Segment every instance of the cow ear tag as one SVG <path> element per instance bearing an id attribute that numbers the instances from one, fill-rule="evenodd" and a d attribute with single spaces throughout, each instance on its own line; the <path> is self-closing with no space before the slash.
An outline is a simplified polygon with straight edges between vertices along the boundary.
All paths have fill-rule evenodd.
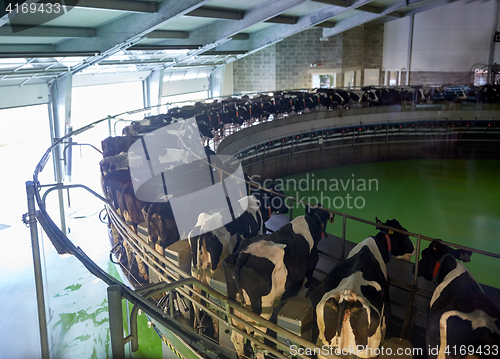
<path id="1" fill-rule="evenodd" d="M 390 231 L 389 229 L 388 234 L 392 234 L 391 235 L 395 233 L 391 230 Z"/>

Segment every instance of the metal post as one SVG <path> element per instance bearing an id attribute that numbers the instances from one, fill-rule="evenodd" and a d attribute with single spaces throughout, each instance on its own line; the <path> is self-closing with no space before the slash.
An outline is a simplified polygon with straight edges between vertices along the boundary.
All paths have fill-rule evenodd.
<path id="1" fill-rule="evenodd" d="M 418 289 L 418 278 L 419 258 L 420 254 L 421 234 L 417 234 L 417 242 L 415 262 L 413 283 L 409 301 L 404 320 L 401 333 L 401 337 L 409 339 L 410 333 L 410 329 L 412 326 L 413 318 L 415 311 L 414 305 L 415 305 L 417 289 Z"/>
<path id="2" fill-rule="evenodd" d="M 108 127 L 109 135 L 110 137 L 113 136 L 112 130 L 111 119 L 112 118 L 109 114 L 107 117 Z"/>
<path id="3" fill-rule="evenodd" d="M 110 285 L 107 289 L 108 302 L 109 326 L 113 358 L 120 359 L 125 357 L 125 352 L 124 348 L 125 342 L 123 332 L 123 323 L 122 300 L 121 289 L 119 285 Z"/>
<path id="4" fill-rule="evenodd" d="M 493 63 L 494 62 L 495 46 L 495 35 L 497 30 L 498 24 L 499 1 L 500 0 L 496 0 L 495 3 L 494 14 L 494 18 L 491 38 L 490 43 L 489 55 L 488 62 L 488 83 L 494 84 L 495 76 L 495 67 Z"/>
<path id="5" fill-rule="evenodd" d="M 34 193 L 34 183 L 31 181 L 27 181 L 26 186 L 28 210 L 30 232 L 31 236 L 32 252 L 33 258 L 35 279 L 38 313 L 40 336 L 42 359 L 49 359 L 48 331 L 47 330 L 46 314 L 44 298 L 43 279 L 42 274 L 39 243 L 38 238 L 36 215 Z"/>
<path id="6" fill-rule="evenodd" d="M 345 253 L 346 235 L 346 215 L 347 214 L 343 213 L 343 218 L 342 237 L 342 245 L 341 260 L 344 260 L 345 258 Z"/>
<path id="7" fill-rule="evenodd" d="M 406 85 L 410 85 L 411 62 L 412 52 L 413 41 L 414 23 L 414 14 L 410 15 L 409 29 L 408 48 L 406 70 L 407 68 Z"/>

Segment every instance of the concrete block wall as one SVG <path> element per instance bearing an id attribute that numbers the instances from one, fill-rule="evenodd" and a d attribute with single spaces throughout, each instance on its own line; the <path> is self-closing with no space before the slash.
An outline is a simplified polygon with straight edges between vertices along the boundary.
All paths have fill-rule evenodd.
<path id="1" fill-rule="evenodd" d="M 259 92 L 266 91 L 272 91 L 276 90 L 276 45 L 272 45 L 251 55 L 245 57 L 233 63 L 233 88 L 235 93 L 249 91 L 255 91 Z"/>
<path id="2" fill-rule="evenodd" d="M 383 57 L 384 35 L 384 25 L 378 25 L 376 26 L 369 26 L 365 27 L 364 32 L 364 42 L 363 66 L 366 68 L 382 68 Z"/>
<path id="3" fill-rule="evenodd" d="M 263 50 L 234 62 L 233 69 L 234 89 L 236 93 L 247 91 L 269 91 L 291 89 L 312 88 L 312 78 L 311 69 L 316 72 L 320 69 L 346 69 L 381 68 L 382 62 L 384 31 L 384 26 L 380 25 L 367 28 L 361 26 L 331 37 L 327 41 L 322 40 L 322 28 L 314 28 L 303 31 Z M 336 78 L 336 86 L 343 87 L 343 73 L 339 72 Z M 311 64 L 317 64 L 321 62 L 321 67 L 311 67 Z"/>
<path id="4" fill-rule="evenodd" d="M 364 29 L 362 25 L 344 32 L 342 38 L 342 68 L 362 68 L 363 64 L 364 52 Z"/>
<path id="5" fill-rule="evenodd" d="M 320 63 L 322 68 L 339 68 L 342 63 L 342 35 L 333 36 L 327 41 L 321 41 L 322 33 L 322 29 L 318 28 L 313 28 L 299 33 L 284 40 L 276 44 L 276 89 L 280 90 L 287 89 L 308 88 L 312 88 L 312 77 L 308 70 L 312 69 L 311 64 L 316 64 Z"/>

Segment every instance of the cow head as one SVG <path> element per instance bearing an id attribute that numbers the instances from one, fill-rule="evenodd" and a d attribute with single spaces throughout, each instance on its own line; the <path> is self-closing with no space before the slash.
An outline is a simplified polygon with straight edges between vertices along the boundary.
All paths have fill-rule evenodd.
<path id="1" fill-rule="evenodd" d="M 470 261 L 470 257 L 473 252 L 459 249 L 453 249 L 447 246 L 437 239 L 431 243 L 428 248 L 424 249 L 421 254 L 421 260 L 419 261 L 418 276 L 423 276 L 426 280 L 432 281 L 440 269 L 442 263 L 446 257 L 450 256 L 456 259 L 461 260 L 466 262 Z"/>
<path id="2" fill-rule="evenodd" d="M 382 229 L 380 227 L 376 227 L 387 233 L 390 242 L 388 242 L 387 246 L 391 256 L 395 258 L 404 260 L 409 261 L 411 257 L 416 254 L 416 250 L 408 235 L 397 232 L 392 230 Z M 402 227 L 398 220 L 394 219 L 388 220 L 384 223 L 376 217 L 376 224 L 383 224 L 398 230 L 407 231 L 404 227 Z"/>
<path id="3" fill-rule="evenodd" d="M 319 203 L 313 207 L 306 205 L 305 210 L 306 215 L 317 220 L 320 226 L 321 230 L 321 239 L 324 235 L 325 239 L 329 235 L 326 233 L 326 229 L 328 221 L 333 224 L 334 222 L 334 214 L 323 209 L 324 207 Z"/>

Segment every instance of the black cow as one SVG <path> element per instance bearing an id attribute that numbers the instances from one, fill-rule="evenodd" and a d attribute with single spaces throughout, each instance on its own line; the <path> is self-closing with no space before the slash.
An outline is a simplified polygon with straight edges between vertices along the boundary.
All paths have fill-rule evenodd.
<path id="1" fill-rule="evenodd" d="M 301 289 L 310 285 L 313 273 L 319 258 L 317 244 L 326 232 L 327 221 L 333 222 L 333 214 L 318 208 L 307 209 L 307 215 L 298 217 L 277 231 L 269 235 L 256 237 L 255 239 L 242 241 L 239 252 L 228 256 L 224 261 L 224 268 L 229 298 L 236 300 L 246 306 L 251 306 L 253 312 L 268 320 L 271 316 L 273 307 L 280 302 L 298 294 Z M 244 356 L 244 348 L 243 337 L 234 330 L 230 336 L 240 357 Z M 265 332 L 266 328 L 259 328 Z M 255 345 L 253 351 L 257 351 Z M 240 326 L 238 322 L 233 323 Z"/>
<path id="2" fill-rule="evenodd" d="M 346 260 L 337 265 L 324 280 L 324 294 L 316 309 L 319 334 L 318 341 L 325 345 L 348 350 L 362 346 L 365 350 L 357 352 L 357 356 L 364 358 L 370 357 L 374 350 L 379 347 L 385 336 L 387 322 L 390 317 L 389 298 L 389 282 L 385 263 L 393 257 L 409 260 L 414 251 L 414 247 L 408 236 L 400 233 L 390 230 L 386 232 L 380 231 L 375 237 L 369 237 L 354 247 Z M 385 225 L 396 229 L 405 230 L 396 219 L 386 221 Z M 377 218 L 377 223 L 382 223 Z"/>
<path id="3" fill-rule="evenodd" d="M 455 260 L 460 259 L 469 261 L 471 252 L 463 250 L 455 250 L 435 240 L 422 253 L 422 258 L 419 263 L 418 275 L 435 282 L 437 286 L 431 299 L 427 320 L 426 343 L 429 349 L 428 353 L 429 359 L 468 358 L 500 358 L 500 311 L 495 305 L 484 293 L 482 288 L 473 277 L 462 263 Z"/>

